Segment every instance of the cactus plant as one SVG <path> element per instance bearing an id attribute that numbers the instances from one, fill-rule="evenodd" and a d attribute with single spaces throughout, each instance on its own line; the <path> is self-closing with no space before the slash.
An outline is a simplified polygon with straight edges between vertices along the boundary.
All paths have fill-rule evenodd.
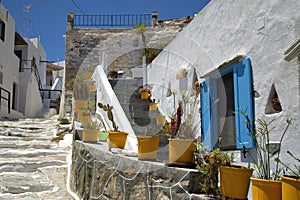
<path id="1" fill-rule="evenodd" d="M 107 116 L 108 118 L 112 123 L 114 131 L 119 132 L 118 127 L 115 122 L 113 117 L 113 113 L 112 112 L 113 106 L 111 106 L 108 104 L 104 105 L 106 104 L 98 103 L 99 108 L 103 109 L 106 113 L 107 111 Z"/>

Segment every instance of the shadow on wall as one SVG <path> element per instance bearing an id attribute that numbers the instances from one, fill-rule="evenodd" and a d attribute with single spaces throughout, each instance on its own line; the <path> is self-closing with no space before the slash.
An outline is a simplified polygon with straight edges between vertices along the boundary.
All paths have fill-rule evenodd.
<path id="1" fill-rule="evenodd" d="M 151 119 L 149 115 L 149 107 L 150 99 L 144 100 L 140 98 L 139 88 L 137 88 L 133 93 L 130 98 L 129 103 L 129 107 L 130 121 L 132 120 L 134 124 L 138 125 L 139 126 L 146 126 L 150 124 L 151 123 Z"/>

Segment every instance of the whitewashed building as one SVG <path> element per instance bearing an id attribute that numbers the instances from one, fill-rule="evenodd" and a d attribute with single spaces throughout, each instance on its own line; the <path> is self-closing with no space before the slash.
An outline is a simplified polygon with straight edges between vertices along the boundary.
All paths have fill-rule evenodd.
<path id="1" fill-rule="evenodd" d="M 175 112 L 173 98 L 169 91 L 175 92 L 176 102 L 181 99 L 182 90 L 191 96 L 195 95 L 195 82 L 199 80 L 201 87 L 199 115 L 201 119 L 201 129 L 194 137 L 200 136 L 205 146 L 210 150 L 218 146 L 218 137 L 222 137 L 221 149 L 235 151 L 245 163 L 252 162 L 251 154 L 255 155 L 253 138 L 249 137 L 247 128 L 245 124 L 246 118 L 237 113 L 244 110 L 253 124 L 258 119 L 263 119 L 267 121 L 276 120 L 272 125 L 276 128 L 270 136 L 271 144 L 276 149 L 286 126 L 286 118 L 293 118 L 293 123 L 300 125 L 300 73 L 299 56 L 300 50 L 299 46 L 300 30 L 300 1 L 294 0 L 287 2 L 278 0 L 258 1 L 219 0 L 221 1 L 211 1 L 177 36 L 147 68 L 147 76 L 148 84 L 152 85 L 152 98 L 159 101 L 160 111 L 168 116 Z M 282 142 L 281 151 L 281 159 L 288 163 L 293 159 L 286 154 L 287 149 L 291 151 L 300 158 L 300 140 L 299 127 L 291 126 Z"/>
<path id="2" fill-rule="evenodd" d="M 13 18 L 9 13 L 3 6 L 0 2 L 0 97 L 1 95 L 0 111 L 1 117 L 6 116 L 10 117 L 15 116 L 21 117 L 23 115 L 19 111 L 18 106 L 19 108 L 19 98 L 20 100 L 19 92 L 19 88 L 20 84 L 19 79 L 19 61 L 18 57 L 14 54 L 15 34 L 15 22 Z"/>
<path id="3" fill-rule="evenodd" d="M 17 118 L 26 117 L 39 117 L 43 115 L 43 94 L 42 90 L 46 87 L 46 53 L 38 38 L 29 39 L 23 37 L 15 31 L 15 21 L 0 2 L 0 9 L 1 13 L 0 18 L 1 37 L 0 46 L 0 69 L 1 105 L 0 109 L 1 117 Z"/>

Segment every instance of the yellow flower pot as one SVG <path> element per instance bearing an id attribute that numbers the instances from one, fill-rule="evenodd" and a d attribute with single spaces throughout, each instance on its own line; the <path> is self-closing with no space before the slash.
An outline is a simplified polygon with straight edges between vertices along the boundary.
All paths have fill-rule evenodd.
<path id="1" fill-rule="evenodd" d="M 95 85 L 91 85 L 93 86 L 90 86 L 89 92 L 92 93 L 92 92 L 96 92 L 97 91 L 97 87 Z"/>
<path id="2" fill-rule="evenodd" d="M 221 166 L 220 169 L 220 184 L 221 194 L 222 196 L 234 199 L 247 199 L 250 182 L 250 178 L 252 175 L 254 169 L 252 168 L 243 167 L 239 166 Z"/>
<path id="3" fill-rule="evenodd" d="M 193 164 L 194 162 L 194 154 L 193 154 L 196 149 L 196 140 L 189 139 L 185 139 L 169 138 L 169 163 L 180 163 Z"/>
<path id="4" fill-rule="evenodd" d="M 263 179 L 251 178 L 252 184 L 252 200 L 281 200 L 282 194 L 282 185 L 281 181 L 275 180 L 267 180 Z"/>
<path id="5" fill-rule="evenodd" d="M 141 99 L 148 99 L 149 95 L 149 92 L 147 91 L 142 91 L 141 93 L 140 91 Z"/>
<path id="6" fill-rule="evenodd" d="M 157 104 L 152 102 L 150 102 L 149 105 L 149 111 L 157 110 Z"/>
<path id="7" fill-rule="evenodd" d="M 156 123 L 157 125 L 164 124 L 166 120 L 166 117 L 162 115 L 158 116 L 156 116 Z"/>
<path id="8" fill-rule="evenodd" d="M 157 153 L 158 149 L 158 146 L 160 138 L 156 137 L 146 136 L 137 136 L 138 146 L 138 159 L 141 160 L 156 160 Z"/>
<path id="9" fill-rule="evenodd" d="M 117 148 L 124 149 L 126 142 L 128 133 L 124 132 L 117 132 L 110 130 L 108 132 L 108 146 L 110 151 L 113 148 Z"/>
<path id="10" fill-rule="evenodd" d="M 87 78 L 85 79 L 90 79 L 92 77 L 93 73 L 91 72 L 86 72 L 85 77 Z"/>
<path id="11" fill-rule="evenodd" d="M 92 129 L 84 129 L 82 135 L 82 141 L 87 142 L 98 142 L 98 130 L 96 129 L 90 130 Z"/>
<path id="12" fill-rule="evenodd" d="M 75 100 L 74 105 L 74 112 L 77 112 L 80 108 L 85 107 L 89 106 L 88 105 L 88 100 Z"/>
<path id="13" fill-rule="evenodd" d="M 281 176 L 282 186 L 282 200 L 300 200 L 300 179 L 292 178 L 294 177 L 285 176 Z"/>
<path id="14" fill-rule="evenodd" d="M 83 109 L 85 110 L 81 109 L 78 109 L 77 112 L 77 120 L 82 122 L 82 119 L 83 115 L 82 117 L 83 113 L 87 113 L 89 111 L 87 110 Z"/>

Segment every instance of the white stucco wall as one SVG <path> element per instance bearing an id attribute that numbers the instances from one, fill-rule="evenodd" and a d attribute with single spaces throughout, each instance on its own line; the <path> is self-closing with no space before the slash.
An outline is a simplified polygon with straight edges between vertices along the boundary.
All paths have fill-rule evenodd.
<path id="1" fill-rule="evenodd" d="M 28 59 L 31 60 L 34 56 L 36 59 L 36 63 L 41 81 L 43 88 L 46 86 L 46 53 L 43 47 L 40 42 L 39 38 L 33 38 L 29 39 L 25 38 L 25 40 L 28 44 Z"/>
<path id="2" fill-rule="evenodd" d="M 126 142 L 125 149 L 133 152 L 137 152 L 137 140 L 134 132 L 130 124 L 129 120 L 128 120 L 124 111 L 108 80 L 106 73 L 105 73 L 102 65 L 98 65 L 95 70 L 93 75 L 92 78 L 95 82 L 95 84 L 97 87 L 97 100 L 96 104 L 98 105 L 98 103 L 108 104 L 113 107 L 112 111 L 114 118 L 119 130 L 128 133 L 127 139 Z M 107 130 L 113 130 L 113 127 L 107 116 L 107 113 L 97 106 L 96 111 L 97 114 L 101 116 L 105 123 Z"/>
<path id="3" fill-rule="evenodd" d="M 3 76 L 3 81 L 4 82 L 0 83 L 0 87 L 1 87 L 7 90 L 11 93 L 11 102 L 12 100 L 13 90 L 13 83 L 15 83 L 19 85 L 19 76 L 18 72 L 19 68 L 19 60 L 15 54 L 14 53 L 15 28 L 15 22 L 11 15 L 8 12 L 3 6 L 0 2 L 0 17 L 3 22 L 4 20 L 5 26 L 5 34 L 4 43 L 1 39 L 0 42 L 0 71 L 2 72 Z M 6 101 L 2 100 L 1 103 L 1 111 L 0 109 L 1 116 L 9 116 L 11 115 L 7 115 L 7 109 L 8 105 Z M 5 94 L 5 97 L 7 97 L 7 94 L 3 92 L 2 94 Z M 12 105 L 12 101 L 10 106 L 11 107 Z"/>
<path id="4" fill-rule="evenodd" d="M 285 127 L 286 118 L 290 117 L 294 117 L 294 123 L 299 125 L 300 114 L 299 97 L 299 65 L 295 59 L 289 62 L 284 60 L 284 52 L 300 37 L 300 1 L 294 0 L 287 2 L 276 0 L 261 1 L 257 0 L 252 1 L 246 0 L 242 1 L 234 0 L 221 0 L 210 2 L 187 27 L 185 27 L 154 61 L 153 64 L 148 66 L 148 81 L 153 87 L 153 98 L 160 101 L 160 110 L 167 113 L 173 108 L 172 97 L 166 97 L 168 87 L 173 91 L 178 92 L 179 86 L 179 81 L 175 79 L 176 72 L 182 66 L 186 65 L 193 66 L 196 70 L 199 81 L 204 80 L 200 78 L 223 64 L 239 55 L 243 55 L 249 57 L 252 63 L 254 83 L 254 89 L 260 94 L 260 98 L 255 98 L 255 115 L 256 119 L 263 118 L 268 120 L 276 118 L 276 131 L 271 134 L 271 141 L 278 141 Z M 288 163 L 292 160 L 284 153 L 290 149 L 296 156 L 300 157 L 300 140 L 299 127 L 292 126 L 283 141 L 281 158 Z M 272 84 L 274 84 L 280 100 L 283 111 L 275 114 L 265 114 L 265 109 Z"/>
<path id="5" fill-rule="evenodd" d="M 39 91 L 35 76 L 32 73 L 28 72 L 24 72 L 20 74 L 20 83 L 23 87 L 22 86 L 22 90 L 20 90 L 20 96 L 23 97 L 23 101 L 20 102 L 20 111 L 27 117 L 39 117 L 43 108 L 43 105 L 41 97 Z"/>

